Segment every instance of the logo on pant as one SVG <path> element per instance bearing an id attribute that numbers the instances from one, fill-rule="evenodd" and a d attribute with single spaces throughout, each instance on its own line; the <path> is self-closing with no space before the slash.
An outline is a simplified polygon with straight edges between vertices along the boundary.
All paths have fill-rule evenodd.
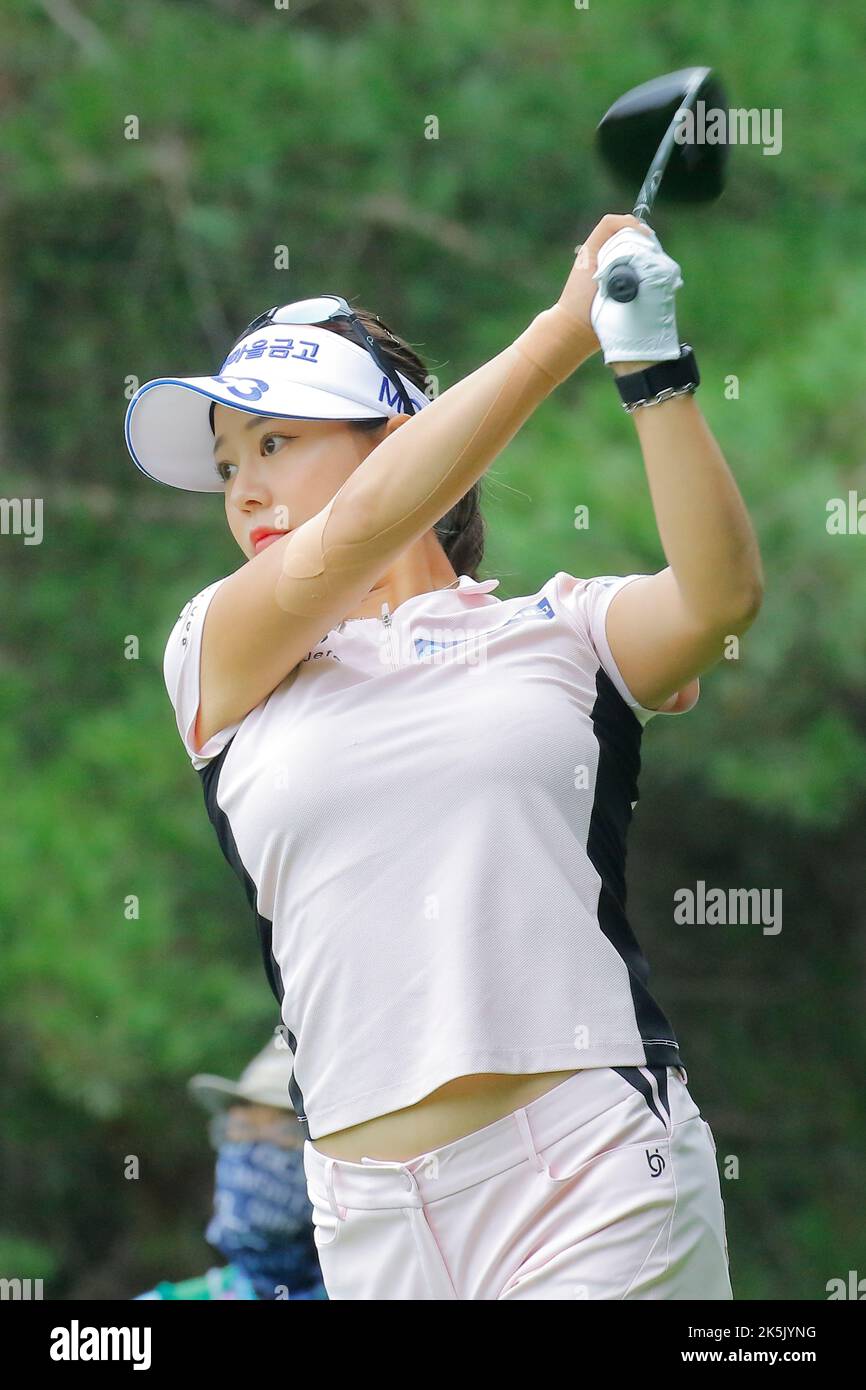
<path id="1" fill-rule="evenodd" d="M 645 1153 L 652 1177 L 660 1176 L 666 1166 L 664 1157 L 660 1154 L 658 1150 L 652 1151 L 652 1153 L 648 1148 Z"/>

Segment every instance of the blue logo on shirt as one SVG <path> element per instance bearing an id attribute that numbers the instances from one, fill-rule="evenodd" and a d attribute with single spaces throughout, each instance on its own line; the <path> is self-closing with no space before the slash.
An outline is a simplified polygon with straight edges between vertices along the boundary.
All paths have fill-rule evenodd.
<path id="1" fill-rule="evenodd" d="M 555 612 L 546 597 L 533 604 L 524 606 L 497 628 L 487 631 L 496 632 L 516 621 L 541 617 L 552 620 L 555 616 Z M 435 650 L 442 650 L 448 647 L 464 644 L 468 641 L 477 639 L 488 634 L 482 633 L 474 633 L 470 636 L 447 642 L 438 642 L 428 639 L 415 638 L 414 643 L 417 658 Z"/>

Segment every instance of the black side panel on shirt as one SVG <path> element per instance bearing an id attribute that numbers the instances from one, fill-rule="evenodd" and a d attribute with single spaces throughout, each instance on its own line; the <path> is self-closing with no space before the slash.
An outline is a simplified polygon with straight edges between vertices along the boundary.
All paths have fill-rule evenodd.
<path id="1" fill-rule="evenodd" d="M 643 1042 L 647 1065 L 679 1065 L 681 1061 L 674 1030 L 646 987 L 650 969 L 626 917 L 626 836 L 632 817 L 632 804 L 637 801 L 642 726 L 601 667 L 596 676 L 597 695 L 592 712 L 593 729 L 600 748 L 594 800 L 587 845 L 588 857 L 601 878 L 598 914 L 600 928 L 626 964 L 638 1028 Z"/>
<path id="2" fill-rule="evenodd" d="M 207 812 L 216 832 L 219 843 L 226 860 L 240 879 L 255 917 L 256 926 L 266 977 L 277 1002 L 281 1006 L 284 993 L 279 967 L 272 950 L 272 922 L 261 915 L 258 910 L 256 886 L 242 863 L 228 818 L 218 803 L 217 794 L 220 771 L 233 742 L 233 738 L 221 752 L 198 771 L 201 779 Z M 310 1137 L 301 1090 L 296 1081 L 293 1069 L 289 1083 L 289 1096 L 306 1138 Z M 294 1056 L 296 1051 L 296 1038 L 281 1021 L 278 1029 Z"/>

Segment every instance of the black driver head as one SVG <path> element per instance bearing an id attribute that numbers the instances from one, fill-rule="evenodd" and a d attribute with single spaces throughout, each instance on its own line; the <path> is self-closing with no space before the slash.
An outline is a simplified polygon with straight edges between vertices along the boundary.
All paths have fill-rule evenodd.
<path id="1" fill-rule="evenodd" d="M 611 106 L 599 123 L 597 135 L 601 157 L 617 179 L 639 188 L 662 140 L 687 94 L 691 91 L 693 99 L 688 103 L 693 111 L 700 100 L 706 113 L 711 109 L 727 111 L 727 99 L 721 80 L 708 68 L 687 68 L 656 78 L 628 91 Z M 723 192 L 728 153 L 727 138 L 721 143 L 675 143 L 659 190 L 659 198 L 664 201 L 703 202 L 717 198 Z"/>

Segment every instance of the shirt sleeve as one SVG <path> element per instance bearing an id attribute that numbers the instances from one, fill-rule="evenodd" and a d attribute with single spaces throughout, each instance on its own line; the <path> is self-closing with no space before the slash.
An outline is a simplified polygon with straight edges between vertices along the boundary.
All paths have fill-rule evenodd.
<path id="1" fill-rule="evenodd" d="M 240 727 L 242 720 L 214 733 L 198 751 L 195 746 L 194 733 L 200 699 L 200 661 L 202 634 L 205 616 L 214 594 L 228 575 L 204 589 L 185 605 L 169 636 L 164 653 L 163 670 L 166 688 L 173 707 L 181 740 L 194 768 L 198 771 L 221 752 Z"/>
<path id="2" fill-rule="evenodd" d="M 694 707 L 699 697 L 699 681 L 693 681 L 668 702 L 675 708 L 652 709 L 641 705 L 629 689 L 617 665 L 607 639 L 606 618 L 608 607 L 615 594 L 635 579 L 648 577 L 640 573 L 623 576 L 598 576 L 588 579 L 577 578 L 564 572 L 558 572 L 556 590 L 561 607 L 575 628 L 593 650 L 600 664 L 624 700 L 644 727 L 658 713 L 684 713 Z"/>

